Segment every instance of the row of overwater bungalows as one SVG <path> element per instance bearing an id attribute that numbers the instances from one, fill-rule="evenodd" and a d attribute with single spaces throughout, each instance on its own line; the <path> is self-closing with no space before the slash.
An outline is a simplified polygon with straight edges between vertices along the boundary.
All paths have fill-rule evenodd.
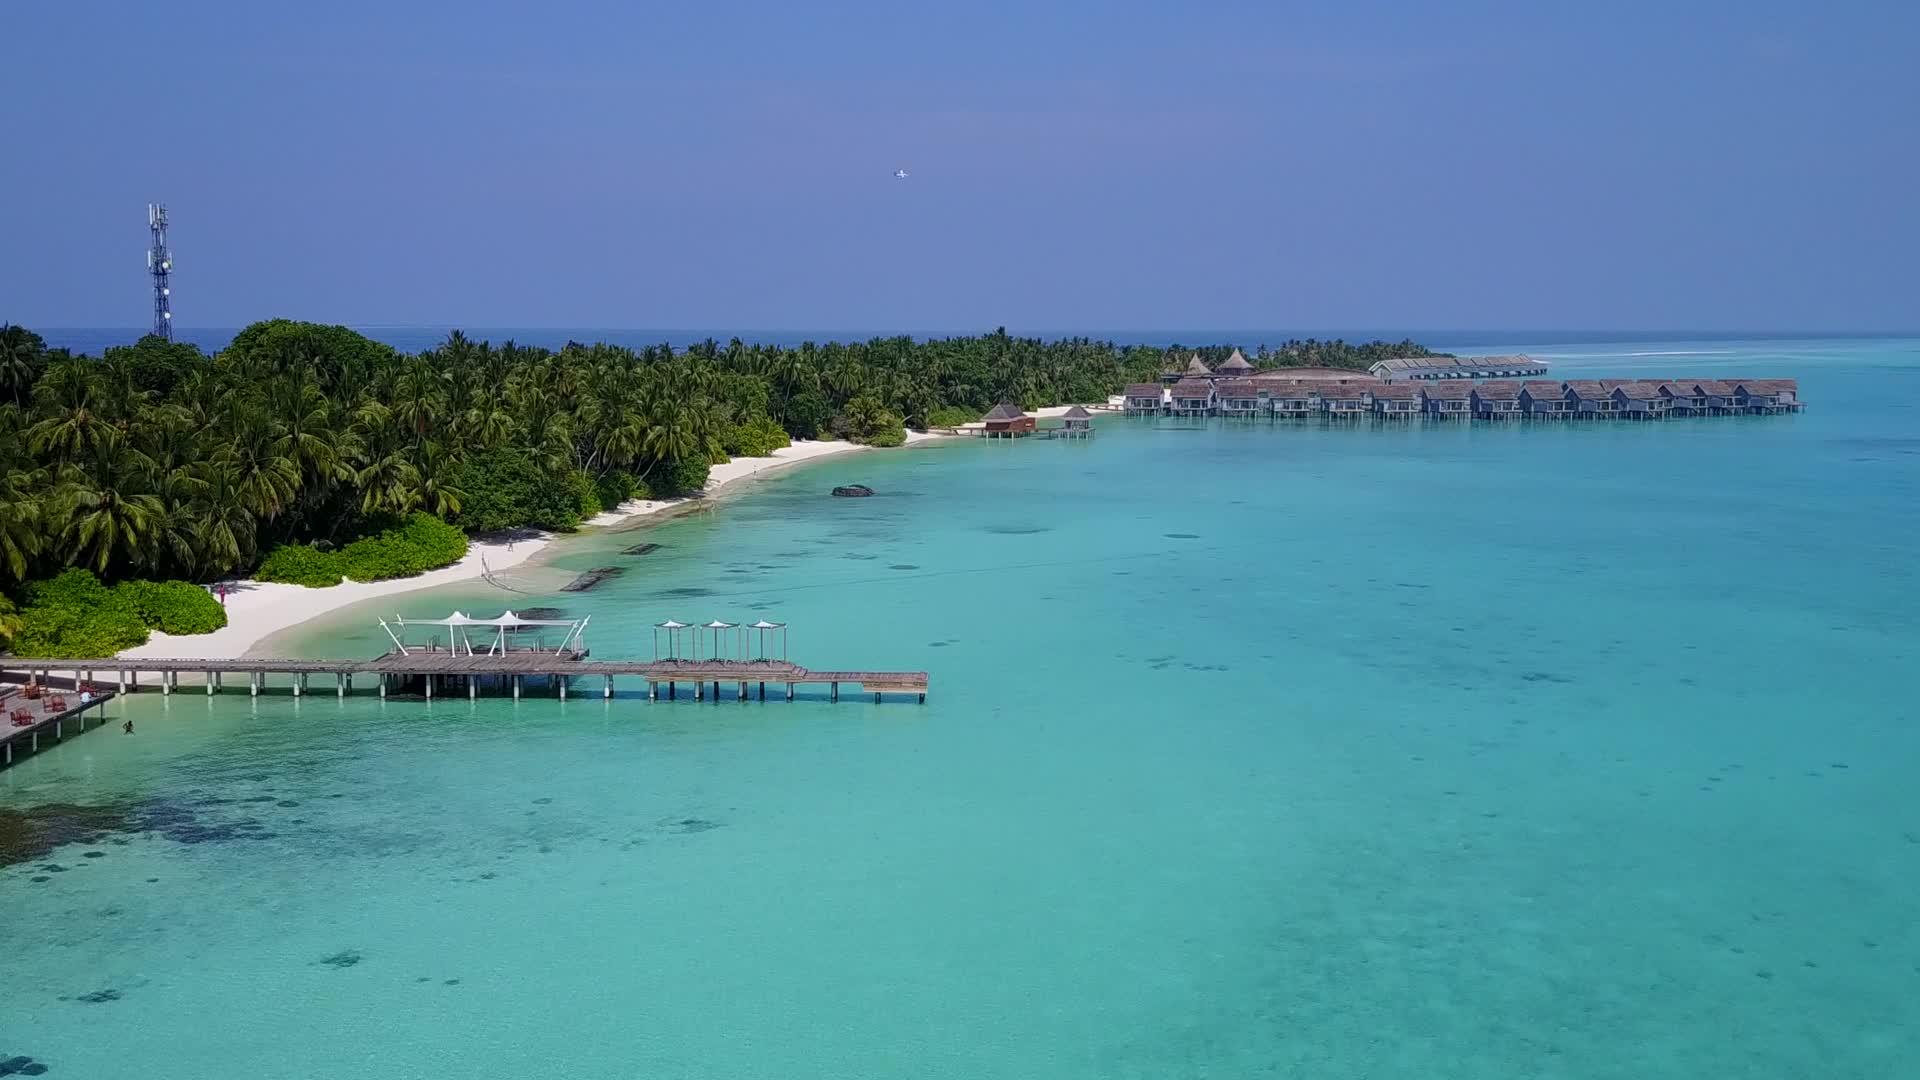
<path id="1" fill-rule="evenodd" d="M 1128 415 L 1207 416 L 1247 419 L 1295 417 L 1409 419 L 1655 419 L 1670 416 L 1726 416 L 1797 412 L 1803 408 L 1795 379 L 1647 380 L 1499 380 L 1443 382 L 1421 384 L 1287 379 L 1268 376 L 1256 379 L 1182 379 L 1172 385 L 1136 384 L 1127 386 L 1123 404 Z"/>

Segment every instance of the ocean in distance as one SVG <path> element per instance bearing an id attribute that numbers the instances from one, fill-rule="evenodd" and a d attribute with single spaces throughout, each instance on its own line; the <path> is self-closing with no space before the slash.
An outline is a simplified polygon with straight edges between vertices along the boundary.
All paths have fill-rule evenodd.
<path id="1" fill-rule="evenodd" d="M 1801 416 L 1585 425 L 1342 427 L 1102 420 L 1091 442 L 953 443 L 825 460 L 645 531 L 661 547 L 592 593 L 556 592 L 578 570 L 617 561 L 634 535 L 584 535 L 488 584 L 435 589 L 333 617 L 271 644 L 355 657 L 381 649 L 376 615 L 550 605 L 587 616 L 595 656 L 646 655 L 654 621 L 789 620 L 798 661 L 930 670 L 928 703 L 647 703 L 638 684 L 615 698 L 408 701 L 195 694 L 115 703 L 139 734 L 102 729 L 0 773 L 0 809 L 75 822 L 76 841 L 1 869 L 0 1056 L 31 1055 L 57 1076 L 947 1078 L 1429 1077 L 1658 1078 L 1891 1078 L 1919 1055 L 1920 737 L 1910 679 L 1920 647 L 1920 340 L 1719 340 L 1446 343 L 1467 351 L 1529 351 L 1554 359 L 1557 375 L 1794 375 L 1811 407 Z M 872 500 L 825 498 L 847 481 L 874 486 Z"/>

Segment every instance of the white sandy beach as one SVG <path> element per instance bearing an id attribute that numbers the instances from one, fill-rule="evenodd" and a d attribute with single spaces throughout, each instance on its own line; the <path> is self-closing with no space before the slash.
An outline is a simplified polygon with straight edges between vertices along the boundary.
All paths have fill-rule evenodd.
<path id="1" fill-rule="evenodd" d="M 209 659 L 239 657 L 271 635 L 358 602 L 469 580 L 520 565 L 554 541 L 555 534 L 541 533 L 512 539 L 475 539 L 466 556 L 454 564 L 417 576 L 370 583 L 346 582 L 326 589 L 247 580 L 226 583 L 228 626 L 209 634 L 176 636 L 154 631 L 146 644 L 119 654 L 125 657 Z M 713 466 L 703 496 L 710 497 L 739 482 L 818 458 L 872 448 L 843 440 L 801 441 L 765 457 L 739 458 Z M 583 523 L 586 528 L 604 528 L 629 524 L 637 519 L 670 511 L 689 500 L 634 500 Z M 908 446 L 949 436 L 908 432 Z"/>

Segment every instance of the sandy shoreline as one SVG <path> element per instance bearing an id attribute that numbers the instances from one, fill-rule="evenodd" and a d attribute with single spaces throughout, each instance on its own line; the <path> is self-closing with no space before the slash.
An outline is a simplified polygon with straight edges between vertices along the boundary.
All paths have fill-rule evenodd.
<path id="1" fill-rule="evenodd" d="M 451 565 L 413 577 L 368 583 L 346 582 L 327 588 L 249 581 L 226 582 L 228 626 L 209 634 L 176 636 L 154 631 L 146 644 L 119 654 L 131 658 L 215 659 L 240 657 L 271 636 L 355 603 L 475 579 L 520 565 L 550 546 L 560 534 L 530 531 L 510 538 L 474 539 L 463 559 Z M 713 467 L 702 498 L 710 498 L 746 481 L 814 460 L 873 448 L 838 440 L 802 441 L 766 457 L 740 458 Z M 583 523 L 583 529 L 598 530 L 626 526 L 645 519 L 668 516 L 696 500 L 634 500 Z M 909 432 L 908 447 L 952 436 Z"/>

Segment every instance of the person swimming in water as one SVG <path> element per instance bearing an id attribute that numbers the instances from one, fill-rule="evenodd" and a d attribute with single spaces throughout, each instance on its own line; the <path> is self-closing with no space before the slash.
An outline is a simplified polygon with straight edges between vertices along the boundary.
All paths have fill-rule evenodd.
<path id="1" fill-rule="evenodd" d="M 134 725 L 132 720 L 128 719 L 123 725 L 123 729 L 124 733 L 130 734 L 134 733 Z"/>

